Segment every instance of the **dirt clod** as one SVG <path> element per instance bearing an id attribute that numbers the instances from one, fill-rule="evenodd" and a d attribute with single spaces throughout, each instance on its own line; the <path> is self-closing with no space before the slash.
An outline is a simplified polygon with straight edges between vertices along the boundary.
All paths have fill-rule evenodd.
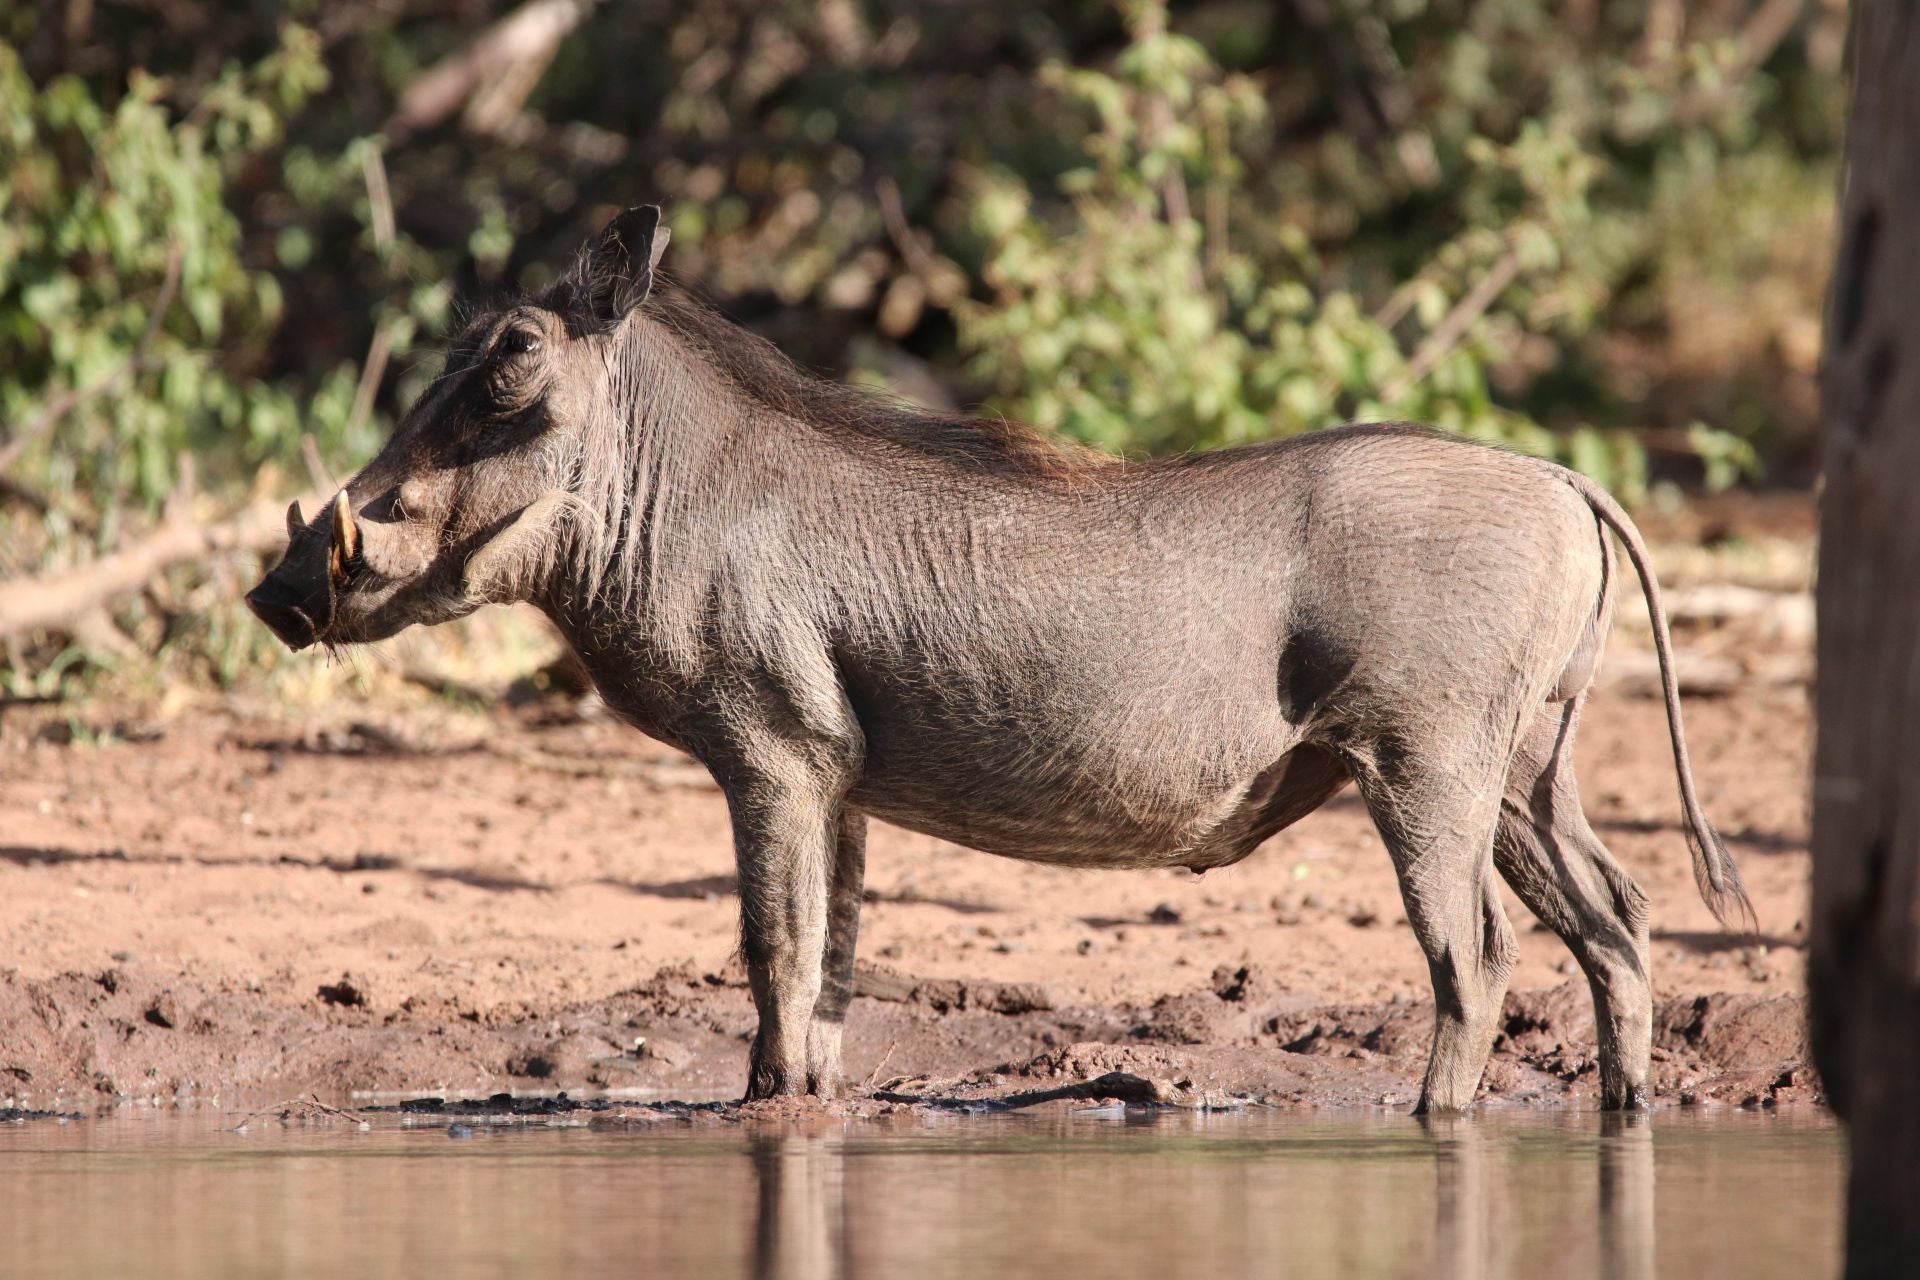
<path id="1" fill-rule="evenodd" d="M 146 1009 L 143 1016 L 146 1022 L 157 1027 L 170 1029 L 181 1025 L 182 1021 L 177 1002 L 170 992 L 162 992 Z"/>
<path id="2" fill-rule="evenodd" d="M 349 974 L 343 974 L 336 982 L 321 985 L 316 992 L 320 1000 L 329 1005 L 352 1008 L 364 1008 L 369 1006 L 370 1000 L 364 983 Z"/>

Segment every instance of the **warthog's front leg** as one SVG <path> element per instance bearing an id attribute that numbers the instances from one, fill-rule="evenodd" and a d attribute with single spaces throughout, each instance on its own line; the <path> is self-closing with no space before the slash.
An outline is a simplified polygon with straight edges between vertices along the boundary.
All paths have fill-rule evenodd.
<path id="1" fill-rule="evenodd" d="M 836 1096 L 842 1085 L 841 1046 L 844 1018 L 853 994 L 855 957 L 863 895 L 866 834 L 866 815 L 842 808 L 839 816 L 829 890 L 828 933 L 820 994 L 816 1003 L 807 1045 L 807 1090 L 823 1098 Z"/>
<path id="2" fill-rule="evenodd" d="M 828 934 L 829 884 L 835 849 L 835 802 L 831 796 L 762 780 L 727 791 L 735 837 L 742 908 L 743 948 L 759 1024 L 750 1059 L 747 1100 L 802 1094 L 809 1088 L 809 1038 L 821 989 Z"/>

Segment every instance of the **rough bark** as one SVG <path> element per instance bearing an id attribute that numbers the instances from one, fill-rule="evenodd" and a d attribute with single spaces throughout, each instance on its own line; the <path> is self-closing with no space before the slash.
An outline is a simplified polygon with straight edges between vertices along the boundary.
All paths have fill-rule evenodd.
<path id="1" fill-rule="evenodd" d="M 1815 1054 L 1833 1100 L 1852 1131 L 1847 1243 L 1849 1276 L 1911 1275 L 1920 1258 L 1920 1108 L 1913 1086 L 1920 1068 L 1920 494 L 1920 123 L 1920 9 L 1907 0 L 1864 0 L 1855 8 L 1852 53 L 1855 86 L 1838 226 L 1840 242 L 1829 307 L 1822 395 L 1828 442 L 1818 589 L 1818 742 L 1814 786 L 1814 900 L 1810 968 Z"/>

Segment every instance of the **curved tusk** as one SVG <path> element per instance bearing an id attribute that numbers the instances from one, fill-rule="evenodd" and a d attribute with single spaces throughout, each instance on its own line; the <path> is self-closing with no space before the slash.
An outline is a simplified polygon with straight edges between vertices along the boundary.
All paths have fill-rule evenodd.
<path id="1" fill-rule="evenodd" d="M 344 553 L 349 556 L 353 555 L 357 549 L 359 534 L 347 494 L 342 490 L 337 494 L 334 504 L 335 509 L 334 534 Z"/>
<path id="2" fill-rule="evenodd" d="M 333 514 L 330 565 L 335 580 L 345 580 L 348 569 L 358 550 L 360 536 L 351 510 L 350 501 L 343 489 L 337 494 L 333 504 Z"/>

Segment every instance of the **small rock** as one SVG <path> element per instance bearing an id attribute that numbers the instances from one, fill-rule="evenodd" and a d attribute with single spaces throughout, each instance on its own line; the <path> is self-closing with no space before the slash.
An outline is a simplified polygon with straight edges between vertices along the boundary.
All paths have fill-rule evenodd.
<path id="1" fill-rule="evenodd" d="M 1223 965 L 1215 968 L 1211 976 L 1211 982 L 1216 996 L 1223 1001 L 1236 1002 L 1244 1000 L 1249 990 L 1252 975 L 1249 966 L 1243 966 L 1233 969 Z"/>
<path id="2" fill-rule="evenodd" d="M 1091 954 L 1098 949 L 1098 944 L 1092 938 L 1083 938 L 1076 944 L 1076 952 L 1082 956 Z"/>
<path id="3" fill-rule="evenodd" d="M 1147 919 L 1151 924 L 1168 925 L 1180 923 L 1182 916 L 1180 912 L 1170 904 L 1163 902 L 1152 909 L 1148 914 Z"/>
<path id="4" fill-rule="evenodd" d="M 450 1124 L 447 1130 L 447 1135 L 450 1139 L 459 1140 L 470 1139 L 476 1135 L 473 1126 L 463 1123 Z"/>
<path id="5" fill-rule="evenodd" d="M 145 1011 L 143 1016 L 148 1023 L 157 1027 L 169 1029 L 177 1027 L 182 1021 L 177 1004 L 169 991 L 163 991 Z"/>
<path id="6" fill-rule="evenodd" d="M 644 1060 L 656 1062 L 669 1068 L 679 1067 L 691 1058 L 691 1051 L 674 1040 L 658 1037 L 647 1037 L 638 1049 L 638 1056 Z"/>

